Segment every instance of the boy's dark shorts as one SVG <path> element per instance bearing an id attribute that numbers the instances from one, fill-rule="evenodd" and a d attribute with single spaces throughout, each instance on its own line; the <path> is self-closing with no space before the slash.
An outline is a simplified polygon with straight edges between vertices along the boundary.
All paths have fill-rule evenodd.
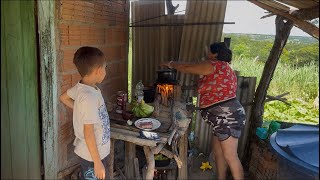
<path id="1" fill-rule="evenodd" d="M 212 128 L 213 134 L 218 137 L 219 140 L 222 141 L 227 139 L 231 136 L 238 138 L 241 136 L 241 131 L 245 124 L 245 111 L 243 107 L 237 99 L 232 99 L 227 101 L 205 108 L 200 110 L 203 120 L 209 124 Z"/>
<path id="2" fill-rule="evenodd" d="M 81 158 L 82 157 L 79 157 L 80 161 L 81 168 L 80 179 L 83 180 L 93 180 L 97 179 L 94 174 L 94 163 Z M 108 167 L 109 164 L 107 163 L 110 163 L 109 156 L 109 155 L 103 159 L 102 162 L 105 168 L 106 172 L 106 179 L 110 179 L 110 175 Z"/>

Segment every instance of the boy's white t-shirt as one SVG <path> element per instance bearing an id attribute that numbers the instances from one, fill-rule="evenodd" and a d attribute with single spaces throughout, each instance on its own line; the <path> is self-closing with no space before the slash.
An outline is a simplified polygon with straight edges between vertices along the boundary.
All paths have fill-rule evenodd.
<path id="1" fill-rule="evenodd" d="M 67 95 L 74 100 L 73 115 L 73 124 L 75 136 L 74 145 L 75 147 L 74 152 L 79 156 L 84 159 L 88 161 L 93 161 L 84 138 L 84 124 L 94 124 L 94 131 L 96 142 L 97 148 L 101 159 L 105 158 L 110 152 L 110 122 L 109 117 L 105 103 L 100 90 L 97 86 L 96 88 L 78 82 L 75 86 L 67 90 Z"/>

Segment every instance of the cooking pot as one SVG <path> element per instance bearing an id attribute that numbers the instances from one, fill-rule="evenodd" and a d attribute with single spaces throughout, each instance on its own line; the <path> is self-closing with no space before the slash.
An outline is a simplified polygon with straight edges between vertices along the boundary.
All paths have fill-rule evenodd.
<path id="1" fill-rule="evenodd" d="M 176 79 L 177 70 L 175 69 L 161 69 L 157 71 L 158 77 L 157 81 L 158 79 L 158 83 L 159 82 L 165 83 L 175 81 Z"/>

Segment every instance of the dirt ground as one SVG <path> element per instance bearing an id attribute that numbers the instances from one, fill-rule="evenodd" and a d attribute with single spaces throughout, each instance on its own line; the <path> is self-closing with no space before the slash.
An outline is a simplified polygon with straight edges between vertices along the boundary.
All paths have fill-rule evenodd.
<path id="1" fill-rule="evenodd" d="M 189 180 L 217 180 L 215 170 L 215 165 L 213 161 L 208 157 L 204 156 L 201 156 L 197 157 L 193 157 L 191 161 L 191 162 L 187 163 L 189 164 L 188 177 Z M 200 169 L 202 162 L 206 162 L 209 161 L 212 168 L 211 170 L 207 170 L 203 171 Z M 230 173 L 230 171 L 227 176 L 227 180 L 231 180 L 233 179 Z M 245 175 L 245 179 L 248 179 L 248 172 L 245 171 L 244 173 Z"/>
<path id="2" fill-rule="evenodd" d="M 208 157 L 202 156 L 201 155 L 198 157 L 193 157 L 191 161 L 193 162 L 189 162 L 190 166 L 189 165 L 188 175 L 188 179 L 193 180 L 204 179 L 208 179 L 213 180 L 211 179 L 216 179 L 215 177 L 214 166 L 215 166 L 213 162 L 212 161 L 210 162 Z M 202 163 L 202 162 L 206 162 L 209 161 L 211 166 L 214 167 L 210 170 L 201 171 L 200 167 Z"/>

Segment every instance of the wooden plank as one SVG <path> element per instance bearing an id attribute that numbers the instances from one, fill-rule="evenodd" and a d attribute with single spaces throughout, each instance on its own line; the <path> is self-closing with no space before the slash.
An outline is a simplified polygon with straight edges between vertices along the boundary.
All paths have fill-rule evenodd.
<path id="1" fill-rule="evenodd" d="M 111 132 L 115 132 L 124 134 L 125 135 L 129 135 L 134 137 L 138 137 L 140 135 L 139 132 L 132 131 L 124 129 L 118 128 L 113 128 L 112 127 Z M 158 134 L 160 137 L 160 141 L 156 141 L 156 142 L 161 143 L 166 143 L 167 141 L 167 136 L 165 136 L 165 137 L 158 133 Z"/>
<path id="2" fill-rule="evenodd" d="M 140 138 L 129 135 L 125 135 L 121 133 L 117 132 L 111 132 L 111 138 L 119 140 L 123 140 L 124 141 L 129 142 L 142 146 L 146 146 L 155 147 L 157 143 L 156 141 L 150 140 L 144 140 Z"/>
<path id="3" fill-rule="evenodd" d="M 312 0 L 302 0 L 304 1 L 296 0 L 278 0 L 278 1 L 283 3 L 294 7 L 300 9 L 306 8 L 310 8 L 319 4 L 319 2 L 315 2 Z"/>
<path id="4" fill-rule="evenodd" d="M 182 163 L 181 169 L 180 167 L 178 170 L 178 180 L 184 180 L 188 178 L 187 163 L 187 153 L 188 143 L 187 134 L 186 134 L 181 137 L 180 136 L 179 143 L 179 157 Z"/>
<path id="5" fill-rule="evenodd" d="M 4 79 L 2 79 L 5 86 L 1 84 L 1 95 L 5 106 L 1 108 L 4 115 L 1 116 L 1 128 L 5 134 L 1 139 L 4 140 L 2 145 L 7 146 L 1 151 L 3 159 L 1 166 L 6 172 L 1 176 L 2 178 L 9 177 L 14 179 L 19 178 L 24 178 L 31 179 L 40 178 L 40 144 L 39 123 L 38 100 L 37 68 L 35 24 L 34 13 L 34 2 L 28 1 L 20 1 L 8 2 L 1 2 L 2 8 L 1 14 L 3 31 L 2 34 L 2 42 L 5 52 L 2 48 L 2 59 L 1 63 L 5 69 L 2 73 Z"/>
<path id="6" fill-rule="evenodd" d="M 28 1 L 21 1 L 21 13 L 22 15 L 21 20 L 24 40 L 22 45 L 23 47 L 23 66 L 24 78 L 26 83 L 24 84 L 25 102 L 25 111 L 26 113 L 24 119 L 26 123 L 26 130 L 27 146 L 28 169 L 27 167 L 28 174 L 28 178 L 33 179 L 39 178 L 41 173 L 41 167 L 40 132 L 41 127 L 39 117 L 40 117 L 39 98 L 40 93 L 38 91 L 39 88 L 38 75 L 37 45 L 35 21 L 35 7 L 35 3 Z M 26 35 L 26 30 L 28 30 L 28 35 Z"/>
<path id="7" fill-rule="evenodd" d="M 22 45 L 24 38 L 22 32 L 21 18 L 24 14 L 21 14 L 21 6 L 20 1 L 11 1 L 5 4 L 5 11 L 7 19 L 8 24 L 5 25 L 6 31 L 7 42 L 6 46 L 7 54 L 6 52 L 7 60 L 7 74 L 8 82 L 7 80 L 8 96 L 8 110 L 10 118 L 10 132 L 9 136 L 11 144 L 11 150 L 12 154 L 11 158 L 12 162 L 12 179 L 24 178 L 28 177 L 27 141 L 26 134 L 26 121 L 24 116 L 26 115 L 25 106 L 26 105 L 24 91 L 25 91 L 24 87 L 25 83 L 24 81 L 23 66 L 24 60 L 23 53 L 23 49 Z M 27 28 L 24 33 L 28 35 L 31 35 Z"/>
<path id="8" fill-rule="evenodd" d="M 141 180 L 142 179 L 140 174 L 139 167 L 139 163 L 138 158 L 134 158 L 134 165 L 135 173 L 135 177 L 137 180 Z"/>
<path id="9" fill-rule="evenodd" d="M 272 7 L 262 3 L 258 1 L 251 0 L 247 0 L 250 2 L 262 8 L 272 12 L 273 13 L 281 16 L 287 19 L 292 21 L 295 25 L 296 26 L 305 32 L 314 37 L 317 39 L 319 39 L 319 28 L 311 23 L 308 22 L 300 19 L 288 13 L 284 12 Z"/>
<path id="10" fill-rule="evenodd" d="M 144 152 L 146 157 L 147 163 L 147 169 L 145 177 L 146 180 L 152 180 L 154 176 L 155 164 L 154 154 L 151 151 L 149 147 L 145 146 L 142 148 L 144 148 Z"/>
<path id="11" fill-rule="evenodd" d="M 6 44 L 7 44 L 6 37 L 7 33 L 5 33 L 6 29 L 7 22 L 8 20 L 6 16 L 7 8 L 9 2 L 7 1 L 1 1 L 1 30 L 2 28 L 1 35 L 1 179 L 12 179 L 12 163 L 11 158 L 12 154 L 11 150 L 10 133 L 10 119 L 8 107 L 8 93 L 7 80 L 8 82 L 7 75 L 7 59 L 6 55 L 7 51 Z"/>
<path id="12" fill-rule="evenodd" d="M 241 91 L 242 95 L 241 100 L 241 104 L 247 104 L 252 103 L 254 97 L 255 87 L 256 77 L 244 77 L 243 79 L 243 83 L 247 84 L 243 87 Z M 245 111 L 246 115 L 246 123 L 242 131 L 241 137 L 239 138 L 238 149 L 238 154 L 240 159 L 243 159 L 246 144 L 248 136 L 250 124 L 250 118 L 252 106 L 244 106 Z"/>
<path id="13" fill-rule="evenodd" d="M 290 11 L 290 7 L 284 5 L 275 1 L 271 0 L 272 1 L 268 0 L 268 1 L 263 0 L 259 0 L 260 2 L 272 7 L 274 7 L 278 9 L 283 11 L 288 12 Z"/>
<path id="14" fill-rule="evenodd" d="M 136 156 L 136 145 L 133 143 L 129 142 L 125 142 L 125 175 L 127 179 L 133 179 L 135 178 L 134 167 L 134 159 Z"/>
<path id="15" fill-rule="evenodd" d="M 248 164 L 249 163 L 245 161 L 245 155 L 246 155 L 250 145 L 248 142 L 250 137 L 249 136 L 251 124 L 253 120 L 251 117 L 253 107 L 250 105 L 251 106 L 246 106 L 244 107 L 246 112 L 246 123 L 243 131 L 244 143 L 243 141 L 244 146 L 240 150 L 242 153 L 240 157 L 240 159 L 243 165 L 246 164 Z M 250 77 L 249 82 L 249 88 L 247 98 L 248 96 L 248 104 L 249 102 L 251 103 L 254 99 L 256 82 L 257 78 L 255 77 Z"/>
<path id="16" fill-rule="evenodd" d="M 109 177 L 110 179 L 114 179 L 114 150 L 115 146 L 113 145 L 115 145 L 115 141 L 114 139 L 110 139 L 110 149 L 109 160 L 110 162 L 108 163 L 109 173 L 110 173 Z"/>
<path id="17" fill-rule="evenodd" d="M 57 110 L 58 102 L 58 95 L 57 70 L 56 53 L 57 51 L 55 45 L 56 40 L 55 35 L 55 7 L 56 1 L 37 1 L 38 11 L 38 24 L 40 55 L 40 69 L 41 93 L 42 128 L 43 129 L 42 133 L 43 141 L 44 167 L 45 179 L 57 179 L 58 167 L 58 122 L 58 114 Z"/>

